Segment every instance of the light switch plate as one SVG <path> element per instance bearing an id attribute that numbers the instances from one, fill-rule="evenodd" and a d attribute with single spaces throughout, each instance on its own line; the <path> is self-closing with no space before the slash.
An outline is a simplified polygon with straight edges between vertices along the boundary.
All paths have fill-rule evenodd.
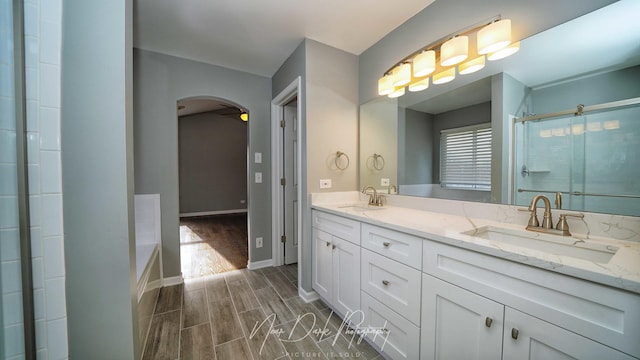
<path id="1" fill-rule="evenodd" d="M 255 152 L 254 156 L 255 160 L 255 163 L 262 163 L 262 153 L 258 152 Z"/>
<path id="2" fill-rule="evenodd" d="M 390 184 L 390 180 L 387 178 L 382 178 L 381 181 L 381 186 L 389 186 Z"/>
<path id="3" fill-rule="evenodd" d="M 255 175 L 255 183 L 262 183 L 262 173 L 260 172 L 256 172 Z"/>
<path id="4" fill-rule="evenodd" d="M 332 187 L 332 180 L 330 179 L 321 179 L 320 182 L 320 188 L 323 189 L 328 189 Z"/>

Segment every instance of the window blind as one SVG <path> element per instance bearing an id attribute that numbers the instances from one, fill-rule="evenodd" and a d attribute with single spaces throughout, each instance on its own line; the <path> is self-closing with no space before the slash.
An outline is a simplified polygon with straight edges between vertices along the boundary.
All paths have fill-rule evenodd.
<path id="1" fill-rule="evenodd" d="M 444 188 L 475 190 L 483 190 L 487 191 L 491 189 L 491 142 L 492 136 L 490 123 L 452 129 L 442 130 L 440 137 L 440 184 Z"/>

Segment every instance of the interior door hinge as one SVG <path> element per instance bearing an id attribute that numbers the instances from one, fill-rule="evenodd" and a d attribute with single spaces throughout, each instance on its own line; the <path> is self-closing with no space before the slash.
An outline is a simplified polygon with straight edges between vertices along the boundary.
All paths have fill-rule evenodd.
<path id="1" fill-rule="evenodd" d="M 285 178 L 281 178 L 280 181 L 281 186 L 285 186 L 286 184 L 286 180 Z"/>
<path id="2" fill-rule="evenodd" d="M 286 243 L 286 235 L 282 235 L 281 237 L 281 241 L 282 243 Z"/>
<path id="3" fill-rule="evenodd" d="M 285 128 L 286 123 L 285 120 L 281 120 L 280 122 L 280 126 L 281 128 Z"/>

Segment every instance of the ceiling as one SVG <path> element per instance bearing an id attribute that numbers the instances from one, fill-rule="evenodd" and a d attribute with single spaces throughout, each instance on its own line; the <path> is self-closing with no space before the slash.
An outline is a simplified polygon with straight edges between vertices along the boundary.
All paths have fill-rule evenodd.
<path id="1" fill-rule="evenodd" d="M 301 42 L 306 37 L 356 55 L 361 53 L 397 27 L 432 3 L 435 0 L 403 0 L 400 7 L 397 2 L 376 0 L 325 0 L 319 1 L 296 0 L 134 0 L 134 47 L 208 63 L 267 77 L 271 77 Z"/>

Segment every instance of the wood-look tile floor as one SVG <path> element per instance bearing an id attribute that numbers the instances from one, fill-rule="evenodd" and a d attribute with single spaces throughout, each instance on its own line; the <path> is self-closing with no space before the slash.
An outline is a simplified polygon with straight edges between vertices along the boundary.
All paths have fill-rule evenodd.
<path id="1" fill-rule="evenodd" d="M 254 270 L 243 269 L 197 278 L 185 279 L 185 284 L 162 288 L 159 294 L 142 359 L 157 359 L 266 360 L 307 358 L 324 359 L 357 358 L 365 360 L 382 359 L 375 349 L 355 335 L 351 335 L 344 331 L 340 332 L 342 320 L 321 301 L 306 303 L 297 295 L 297 264 Z"/>
<path id="2" fill-rule="evenodd" d="M 248 260 L 247 227 L 247 214 L 234 214 L 228 215 L 197 217 L 180 219 L 180 238 L 181 268 L 184 278 L 194 278 L 221 273 L 237 269 L 246 268 Z"/>

